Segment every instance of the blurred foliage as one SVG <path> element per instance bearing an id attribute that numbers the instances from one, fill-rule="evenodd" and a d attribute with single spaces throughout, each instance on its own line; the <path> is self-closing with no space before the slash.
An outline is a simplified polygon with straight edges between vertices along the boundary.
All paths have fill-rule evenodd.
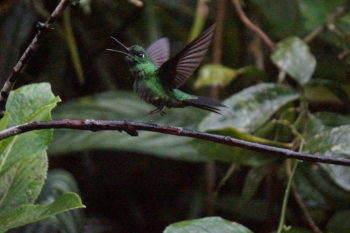
<path id="1" fill-rule="evenodd" d="M 248 141 L 340 158 L 349 158 L 349 119 L 350 5 L 346 0 L 254 0 L 240 1 L 247 16 L 267 34 L 277 47 L 270 52 L 257 35 L 241 23 L 230 0 L 226 2 L 221 45 L 222 55 L 220 64 L 212 64 L 213 51 L 209 51 L 202 65 L 182 90 L 209 97 L 211 87 L 218 87 L 220 98 L 226 106 L 220 115 L 190 108 L 168 110 L 166 116 L 146 115 L 152 107 L 143 102 L 131 91 L 133 82 L 123 57 L 104 50 L 116 46 L 109 36 L 113 35 L 128 46 L 135 44 L 146 46 L 156 39 L 165 36 L 170 38 L 172 55 L 176 53 L 192 38 L 215 21 L 217 1 L 167 0 L 81 0 L 73 2 L 51 31 L 41 38 L 41 47 L 31 59 L 16 85 L 23 86 L 12 93 L 8 102 L 6 116 L 0 122 L 1 129 L 35 120 L 47 120 L 59 99 L 52 94 L 48 84 L 24 85 L 41 82 L 50 82 L 54 95 L 59 95 L 63 101 L 54 111 L 54 119 L 75 118 L 129 120 L 177 126 L 231 136 Z M 138 138 L 117 132 L 88 132 L 57 130 L 50 146 L 52 130 L 40 130 L 0 141 L 0 231 L 41 219 L 64 210 L 83 206 L 76 194 L 79 186 L 92 209 L 87 208 L 88 218 L 98 221 L 86 221 L 81 212 L 67 212 L 22 229 L 27 232 L 34 229 L 62 232 L 114 232 L 226 232 L 276 232 L 286 180 L 291 179 L 288 164 L 274 156 L 187 138 L 144 132 Z M 297 192 L 315 224 L 325 232 L 348 232 L 350 181 L 349 167 L 304 162 L 299 165 L 294 179 L 295 189 L 287 209 L 287 225 L 282 232 L 312 232 L 301 207 L 295 200 Z M 44 21 L 57 4 L 58 0 L 6 0 L 0 2 L 0 77 L 3 82 L 35 33 L 37 21 Z M 243 224 L 237 224 L 218 217 L 204 218 L 206 198 L 204 175 L 201 169 L 202 162 L 216 160 L 216 184 L 224 179 L 213 200 L 217 215 Z M 50 167 L 68 169 L 74 176 L 62 171 L 51 171 L 46 179 L 47 167 L 46 149 L 49 145 Z M 100 193 L 107 194 L 103 200 L 97 197 Z M 195 220 L 177 222 L 186 218 Z"/>

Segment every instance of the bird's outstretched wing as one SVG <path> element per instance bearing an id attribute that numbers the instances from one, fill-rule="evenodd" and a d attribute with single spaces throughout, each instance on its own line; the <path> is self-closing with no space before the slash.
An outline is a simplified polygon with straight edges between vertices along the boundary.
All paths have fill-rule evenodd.
<path id="1" fill-rule="evenodd" d="M 200 64 L 203 58 L 207 51 L 213 35 L 215 27 L 215 23 L 207 29 L 198 37 L 191 42 L 176 55 L 162 65 L 159 69 L 159 74 L 163 81 L 169 86 L 175 88 L 182 86 L 193 73 Z"/>
<path id="2" fill-rule="evenodd" d="M 167 38 L 160 38 L 151 44 L 146 50 L 148 54 L 151 58 L 152 62 L 157 66 L 155 67 L 159 67 L 165 62 L 169 59 L 169 42 Z"/>

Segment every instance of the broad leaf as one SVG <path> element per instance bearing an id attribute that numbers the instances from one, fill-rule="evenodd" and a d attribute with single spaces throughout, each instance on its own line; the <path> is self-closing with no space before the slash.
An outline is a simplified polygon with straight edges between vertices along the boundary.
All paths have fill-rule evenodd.
<path id="1" fill-rule="evenodd" d="M 316 60 L 310 51 L 308 45 L 303 41 L 297 37 L 290 37 L 283 40 L 277 44 L 277 48 L 273 53 L 271 57 L 273 62 L 284 70 L 296 81 L 301 85 L 307 84 L 311 77 L 314 72 L 316 65 Z"/>
<path id="2" fill-rule="evenodd" d="M 199 71 L 199 76 L 194 85 L 197 88 L 199 88 L 207 86 L 218 86 L 223 87 L 227 85 L 243 72 L 243 69 L 237 69 L 239 70 L 234 69 L 218 64 L 208 64 L 203 66 L 202 66 Z"/>
<path id="3" fill-rule="evenodd" d="M 240 75 L 245 74 L 249 76 L 257 77 L 263 80 L 267 79 L 266 75 L 263 71 L 256 68 L 257 67 L 251 66 L 243 67 L 238 69 L 234 69 L 218 64 L 209 64 L 201 67 L 199 71 L 199 76 L 194 85 L 197 89 L 198 88 L 209 86 L 217 86 L 224 87 L 234 80 Z"/>
<path id="4" fill-rule="evenodd" d="M 14 165 L 1 176 L 0 177 L 1 196 L 0 197 L 0 217 L 9 210 L 18 206 L 22 204 L 29 203 L 33 203 L 36 199 L 40 192 L 46 178 L 47 168 L 47 157 L 45 152 L 43 152 L 38 155 L 32 156 L 27 158 L 23 158 Z"/>
<path id="5" fill-rule="evenodd" d="M 222 115 L 214 114 L 210 114 L 199 124 L 199 131 L 208 131 L 214 133 L 225 135 L 241 139 L 263 144 L 281 147 L 288 147 L 288 145 L 258 137 L 251 135 L 265 124 L 271 117 L 276 112 L 288 103 L 297 99 L 299 95 L 290 89 L 280 85 L 264 83 L 246 89 L 230 97 L 223 102 L 228 107 L 222 109 Z M 256 152 L 250 151 L 235 147 L 229 147 L 221 144 L 197 141 L 195 143 L 197 149 L 201 155 L 213 159 L 217 159 L 223 161 L 233 162 L 250 166 L 260 166 L 274 161 L 276 157 L 267 156 Z"/>
<path id="6" fill-rule="evenodd" d="M 307 134 L 311 136 L 321 132 L 325 130 L 329 129 L 343 125 L 350 125 L 350 118 L 346 116 L 331 112 L 317 112 L 317 113 L 310 115 L 310 117 L 307 124 L 306 123 L 307 130 Z"/>
<path id="7" fill-rule="evenodd" d="M 270 119 L 273 114 L 286 104 L 297 99 L 298 95 L 292 90 L 283 86 L 270 83 L 262 83 L 243 90 L 227 99 L 223 103 L 228 107 L 222 109 L 222 115 L 215 114 L 211 114 L 202 121 L 199 127 L 200 131 L 208 131 L 221 129 L 229 127 L 234 128 L 245 133 L 253 133 Z"/>
<path id="8" fill-rule="evenodd" d="M 32 205 L 37 198 L 45 181 L 47 172 L 47 158 L 46 151 L 52 137 L 52 130 L 38 130 L 11 137 L 1 141 L 0 146 L 0 228 L 0 232 L 4 231 L 10 228 L 21 225 L 47 217 L 52 213 L 60 212 L 78 206 L 76 203 L 77 197 L 65 197 L 66 203 L 62 204 L 63 201 L 59 199 L 57 203 L 47 206 L 40 206 Z M 11 92 L 7 104 L 7 108 L 6 115 L 0 123 L 2 128 L 30 122 L 36 120 L 51 120 L 51 111 L 56 105 L 60 98 L 53 95 L 49 84 L 45 83 L 28 85 Z"/>
<path id="9" fill-rule="evenodd" d="M 206 217 L 206 218 L 191 220 L 184 221 L 172 224 L 165 229 L 162 233 L 252 233 L 252 231 L 240 224 L 223 219 L 219 217 Z"/>
<path id="10" fill-rule="evenodd" d="M 32 222 L 39 221 L 48 217 L 52 215 L 58 214 L 68 210 L 79 208 L 83 208 L 86 207 L 82 204 L 78 195 L 74 193 L 65 193 L 54 201 L 53 203 L 45 205 L 38 205 L 30 204 L 22 205 L 16 208 L 12 209 L 5 214 L 0 217 L 0 232 L 4 232 L 9 229 L 21 226 Z"/>
<path id="11" fill-rule="evenodd" d="M 148 122 L 163 125 L 169 125 L 185 127 L 191 129 L 195 129 L 200 121 L 206 113 L 205 111 L 192 108 L 174 109 L 167 110 L 167 114 L 163 117 L 158 114 L 152 115 L 147 114 L 153 107 L 145 103 L 137 97 L 134 93 L 122 91 L 116 92 L 109 92 L 83 98 L 65 103 L 58 107 L 54 114 L 55 119 L 85 119 L 87 118 L 113 120 L 124 120 Z M 132 137 L 125 133 L 109 131 L 94 132 L 65 130 L 56 130 L 54 139 L 49 152 L 53 154 L 60 154 L 92 149 L 108 149 L 134 151 L 177 159 L 203 161 L 206 159 L 200 156 L 190 143 L 192 139 L 188 138 L 149 132 L 144 132 L 140 131 L 138 137 Z"/>
<path id="12" fill-rule="evenodd" d="M 350 124 L 341 126 L 325 130 L 313 136 L 306 138 L 305 151 L 309 153 L 315 154 L 319 154 L 336 158 L 350 158 L 350 150 L 349 146 L 350 136 Z M 327 173 L 333 181 L 340 187 L 347 191 L 350 191 L 350 171 L 348 167 L 326 164 L 319 164 Z"/>
<path id="13" fill-rule="evenodd" d="M 7 102 L 7 113 L 9 117 L 9 126 L 29 122 L 36 120 L 47 120 L 51 119 L 51 111 L 56 105 L 60 98 L 54 96 L 51 91 L 50 85 L 46 83 L 29 85 L 28 85 L 11 92 L 11 93 Z M 0 175 L 19 160 L 26 157 L 38 155 L 47 149 L 52 137 L 52 130 L 40 130 L 38 131 L 33 131 L 17 136 L 12 137 L 1 144 L 3 147 L 0 146 L 0 165 Z"/>

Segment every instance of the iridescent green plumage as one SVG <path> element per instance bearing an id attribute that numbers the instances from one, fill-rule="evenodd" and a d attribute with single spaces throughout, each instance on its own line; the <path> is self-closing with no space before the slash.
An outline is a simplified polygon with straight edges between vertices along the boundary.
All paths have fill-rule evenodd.
<path id="1" fill-rule="evenodd" d="M 142 47 L 138 45 L 134 45 L 128 48 L 116 39 L 112 38 L 124 47 L 127 52 L 109 49 L 126 55 L 126 60 L 129 66 L 130 72 L 135 79 L 134 84 L 134 89 L 143 100 L 158 107 L 149 113 L 159 112 L 163 114 L 165 108 L 181 107 L 192 106 L 218 113 L 219 109 L 217 107 L 225 106 L 215 100 L 209 98 L 192 95 L 179 90 L 178 87 L 182 86 L 192 74 L 199 65 L 205 54 L 211 41 L 215 25 L 213 25 L 205 31 L 197 38 L 190 43 L 175 56 L 169 59 L 169 46 L 167 38 L 162 38 L 156 41 L 150 46 L 146 50 Z"/>

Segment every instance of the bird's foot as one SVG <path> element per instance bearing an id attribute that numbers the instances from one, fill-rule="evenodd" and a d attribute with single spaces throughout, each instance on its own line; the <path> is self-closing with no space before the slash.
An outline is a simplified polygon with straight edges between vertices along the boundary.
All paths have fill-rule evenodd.
<path id="1" fill-rule="evenodd" d="M 164 110 L 164 107 L 160 107 L 162 108 L 157 108 L 149 112 L 148 115 L 155 114 L 156 113 L 160 113 L 161 116 L 164 116 L 166 114 Z"/>

